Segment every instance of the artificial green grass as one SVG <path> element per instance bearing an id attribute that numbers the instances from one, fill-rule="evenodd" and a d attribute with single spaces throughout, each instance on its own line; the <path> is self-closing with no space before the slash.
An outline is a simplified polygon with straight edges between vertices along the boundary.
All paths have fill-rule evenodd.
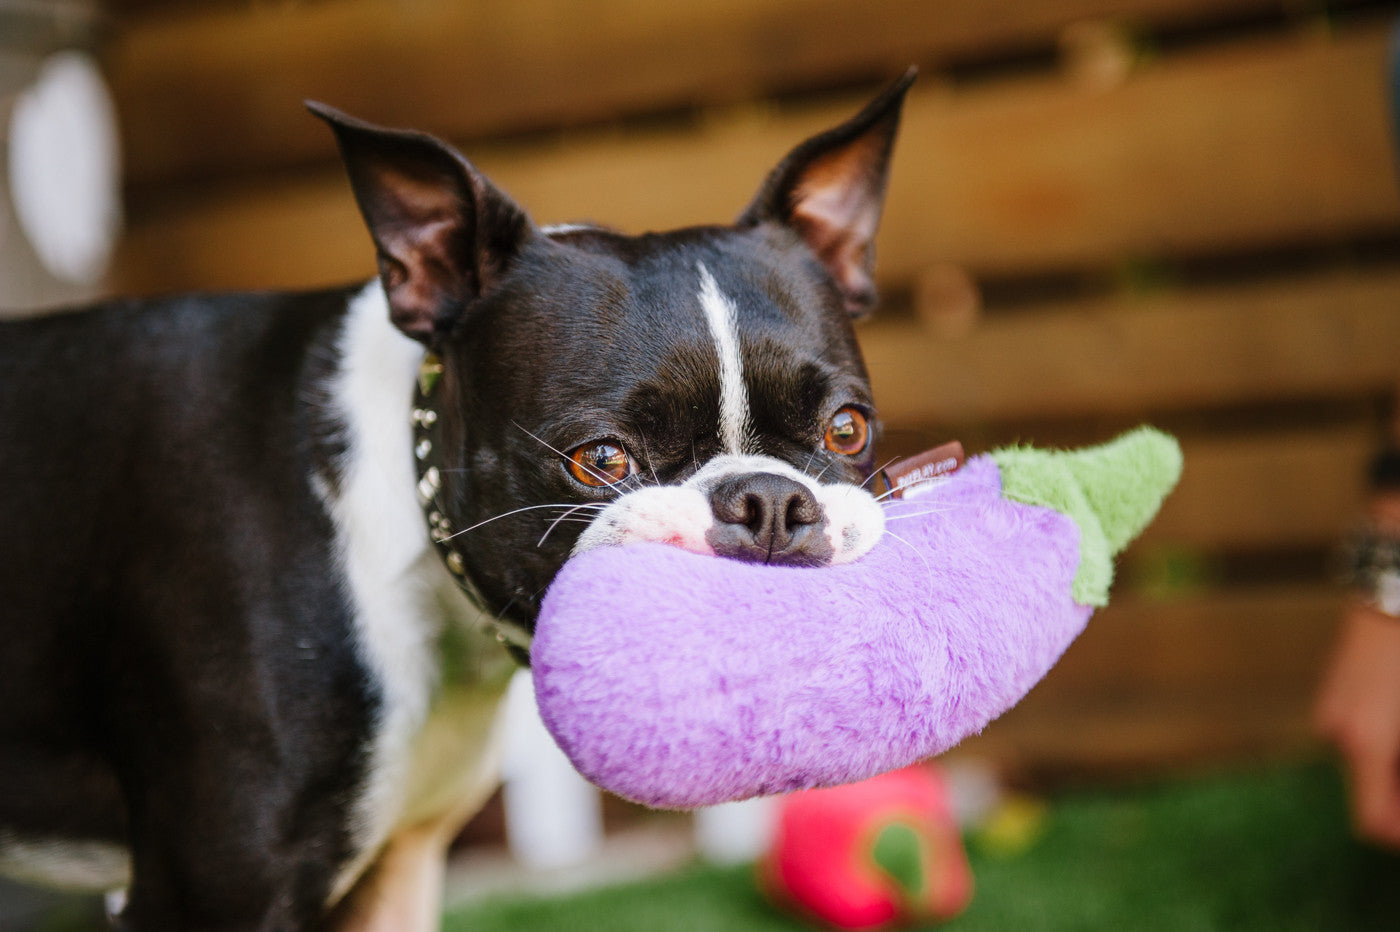
<path id="1" fill-rule="evenodd" d="M 1269 932 L 1400 929 L 1400 856 L 1358 845 L 1349 834 L 1343 791 L 1335 771 L 1328 765 L 1307 764 L 1105 793 L 1071 794 L 1053 802 L 1040 838 L 1022 853 L 1007 855 L 969 845 L 977 889 L 968 912 L 941 927 L 949 932 L 1037 932 L 1259 930 Z M 443 919 L 446 932 L 565 932 L 780 932 L 810 927 L 771 908 L 755 890 L 751 870 L 695 866 L 663 879 L 551 899 L 493 898 L 450 913 Z"/>

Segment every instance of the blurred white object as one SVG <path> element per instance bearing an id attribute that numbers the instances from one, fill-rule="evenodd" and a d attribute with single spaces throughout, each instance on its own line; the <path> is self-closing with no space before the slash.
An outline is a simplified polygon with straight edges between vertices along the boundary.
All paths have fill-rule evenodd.
<path id="1" fill-rule="evenodd" d="M 776 797 L 760 797 L 747 800 L 699 809 L 695 813 L 695 836 L 697 851 L 705 860 L 718 864 L 736 864 L 754 860 L 766 850 L 773 836 L 776 816 Z"/>
<path id="2" fill-rule="evenodd" d="M 939 766 L 948 790 L 954 817 L 959 826 L 965 829 L 982 823 L 1006 801 L 1006 793 L 998 768 L 990 761 L 968 756 L 959 756 L 939 761 Z"/>
<path id="3" fill-rule="evenodd" d="M 600 792 L 575 771 L 540 719 L 528 670 L 517 671 L 507 692 L 504 733 L 506 743 L 503 792 L 507 844 L 513 856 L 525 866 L 540 870 L 576 865 L 597 853 L 603 838 Z"/>
<path id="4" fill-rule="evenodd" d="M 104 907 L 108 921 L 114 923 L 126 905 L 128 892 L 124 889 L 107 892 L 104 897 Z"/>
<path id="5" fill-rule="evenodd" d="M 115 109 L 95 62 L 87 53 L 64 50 L 45 59 L 33 84 L 20 95 L 14 107 L 9 128 L 9 187 L 19 225 L 49 274 L 73 284 L 95 284 L 106 271 L 121 224 L 119 143 Z"/>

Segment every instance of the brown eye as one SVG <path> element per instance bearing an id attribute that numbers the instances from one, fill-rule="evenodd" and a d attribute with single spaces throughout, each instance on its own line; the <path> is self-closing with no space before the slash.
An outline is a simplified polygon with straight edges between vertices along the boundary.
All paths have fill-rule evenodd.
<path id="1" fill-rule="evenodd" d="M 606 440 L 581 446 L 570 452 L 567 467 L 573 478 L 586 485 L 601 488 L 623 481 L 635 472 L 635 466 L 630 457 L 616 442 Z"/>
<path id="2" fill-rule="evenodd" d="M 852 407 L 843 407 L 834 415 L 825 435 L 824 444 L 827 449 L 846 456 L 855 456 L 865 451 L 869 438 L 869 430 L 865 416 L 858 410 Z"/>

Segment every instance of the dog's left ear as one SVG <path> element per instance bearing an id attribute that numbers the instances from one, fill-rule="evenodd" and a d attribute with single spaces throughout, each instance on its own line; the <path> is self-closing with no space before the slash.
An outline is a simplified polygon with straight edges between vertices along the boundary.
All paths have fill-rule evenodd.
<path id="1" fill-rule="evenodd" d="M 758 194 L 736 223 L 747 227 L 767 221 L 781 223 L 795 230 L 821 260 L 845 298 L 847 310 L 856 318 L 869 312 L 877 300 L 873 278 L 874 240 L 883 206 L 890 158 L 906 93 L 916 76 L 917 68 L 912 68 L 849 121 L 799 144 L 768 176 Z"/>
<path id="2" fill-rule="evenodd" d="M 334 129 L 355 197 L 377 248 L 379 269 L 394 324 L 406 334 L 430 346 L 447 333 L 468 306 L 492 289 L 535 228 L 526 214 L 450 146 L 426 134 L 381 128 L 348 116 L 323 104 L 307 101 L 308 108 Z"/>

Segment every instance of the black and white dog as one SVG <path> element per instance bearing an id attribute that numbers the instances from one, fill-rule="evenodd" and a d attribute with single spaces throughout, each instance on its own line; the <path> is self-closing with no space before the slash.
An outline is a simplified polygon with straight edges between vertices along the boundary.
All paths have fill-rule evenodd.
<path id="1" fill-rule="evenodd" d="M 873 304 L 872 250 L 900 108 L 912 71 L 851 120 L 798 146 L 771 174 L 735 224 L 632 237 L 592 227 L 541 228 L 451 148 L 423 134 L 379 129 L 313 105 L 334 130 L 379 257 L 379 280 L 350 289 L 129 301 L 0 324 L 0 871 L 39 881 L 127 892 L 121 929 L 437 929 L 444 846 L 494 786 L 496 704 L 514 663 L 499 642 L 525 649 L 544 589 L 573 551 L 630 540 L 658 540 L 747 560 L 807 564 L 854 560 L 884 532 L 879 505 L 860 485 L 872 474 L 876 417 L 850 320 Z"/>

